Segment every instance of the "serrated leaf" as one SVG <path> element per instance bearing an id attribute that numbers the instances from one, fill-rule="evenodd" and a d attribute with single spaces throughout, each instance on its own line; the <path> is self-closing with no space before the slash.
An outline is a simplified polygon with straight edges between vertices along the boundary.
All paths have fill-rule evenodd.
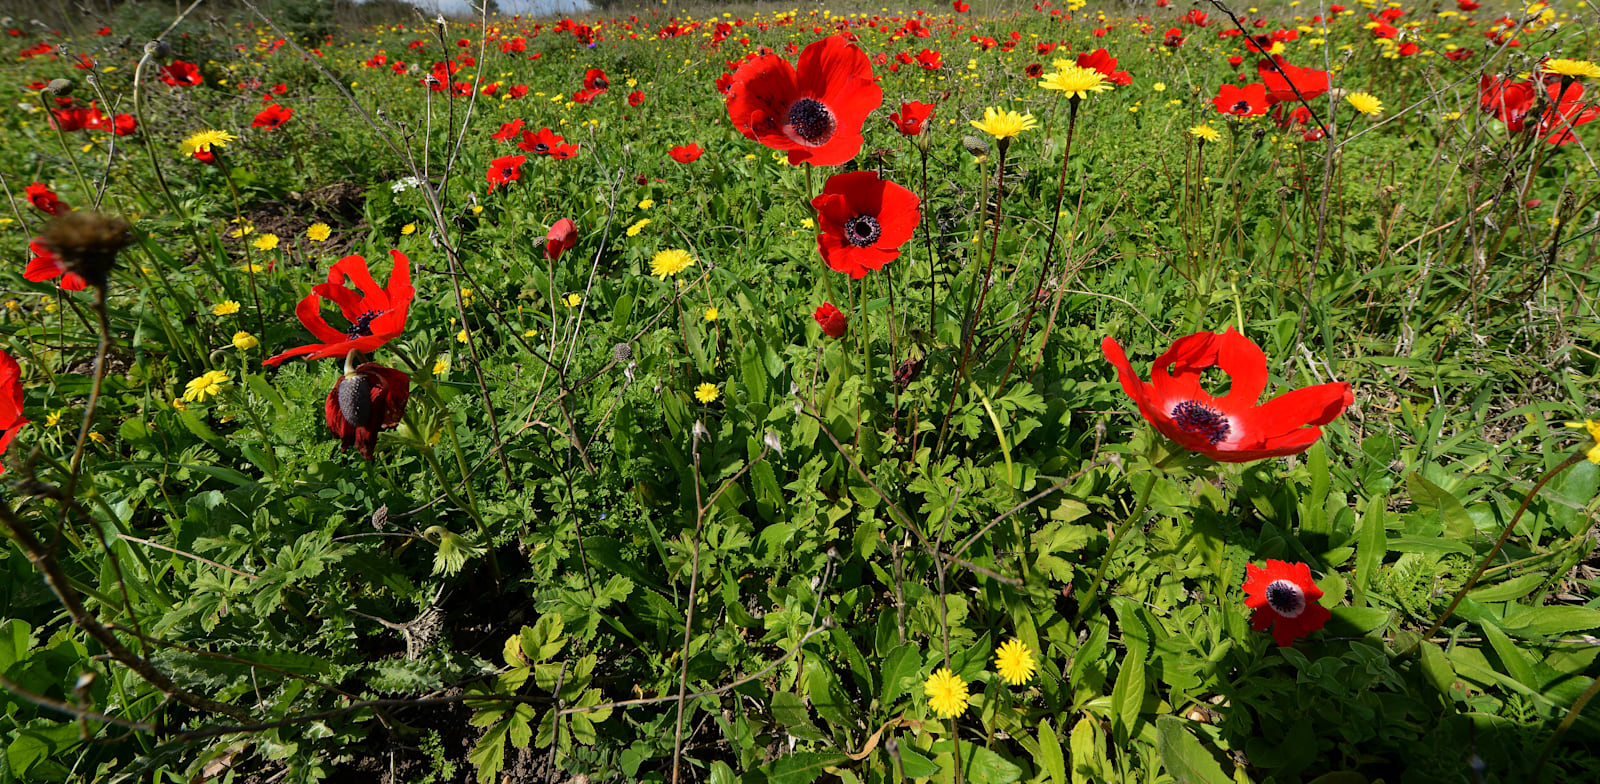
<path id="1" fill-rule="evenodd" d="M 823 775 L 826 768 L 848 761 L 848 756 L 835 752 L 799 752 L 778 760 L 760 769 L 769 784 L 810 784 Z"/>

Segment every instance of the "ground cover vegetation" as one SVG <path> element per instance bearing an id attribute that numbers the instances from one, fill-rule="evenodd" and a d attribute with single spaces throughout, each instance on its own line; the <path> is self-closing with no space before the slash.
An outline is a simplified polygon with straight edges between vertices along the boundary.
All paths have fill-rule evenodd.
<path id="1" fill-rule="evenodd" d="M 1597 342 L 1596 13 L 1588 4 L 1383 3 L 1235 5 L 1157 1 L 1096 10 L 1075 2 L 840 8 L 609 8 L 588 18 L 339 19 L 312 3 L 126 3 L 108 16 L 2 20 L 0 421 L 3 474 L 0 651 L 4 781 L 1229 782 L 1549 782 L 1589 780 L 1600 763 Z"/>

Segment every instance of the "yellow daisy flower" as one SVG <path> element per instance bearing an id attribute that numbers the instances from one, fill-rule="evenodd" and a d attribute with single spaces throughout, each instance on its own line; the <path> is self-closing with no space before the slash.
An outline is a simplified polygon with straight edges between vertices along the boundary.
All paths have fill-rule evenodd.
<path id="1" fill-rule="evenodd" d="M 322 242 L 327 240 L 331 235 L 331 228 L 326 224 L 321 222 L 317 222 L 308 227 L 306 234 L 308 239 L 314 242 Z"/>
<path id="2" fill-rule="evenodd" d="M 702 404 L 710 404 L 719 398 L 719 391 L 716 385 L 709 383 L 701 383 L 696 389 L 694 393 L 695 398 Z"/>
<path id="3" fill-rule="evenodd" d="M 924 686 L 924 691 L 929 701 L 929 708 L 940 718 L 951 718 L 961 714 L 967 709 L 969 696 L 967 683 L 947 668 L 940 668 L 929 677 Z"/>
<path id="4" fill-rule="evenodd" d="M 227 372 L 212 370 L 188 382 L 183 398 L 187 402 L 204 402 L 207 398 L 218 395 L 229 386 L 229 377 Z"/>
<path id="5" fill-rule="evenodd" d="M 1026 645 L 1019 640 L 1012 639 L 999 647 L 996 652 L 995 667 L 1000 676 L 1010 684 L 1019 685 L 1031 679 L 1037 668 L 1033 654 Z"/>
<path id="6" fill-rule="evenodd" d="M 694 260 L 687 251 L 679 249 L 668 249 L 655 254 L 650 264 L 651 274 L 664 280 L 675 276 L 693 264 Z"/>
<path id="7" fill-rule="evenodd" d="M 237 301 L 231 300 L 226 300 L 213 306 L 211 310 L 212 314 L 218 316 L 224 316 L 236 314 L 241 309 L 241 305 Z"/>
<path id="8" fill-rule="evenodd" d="M 969 121 L 973 127 L 998 139 L 1006 139 L 1014 137 L 1023 132 L 1038 127 L 1038 121 L 1029 113 L 1020 113 L 1007 109 L 1002 110 L 995 107 L 989 107 L 984 110 L 984 119 Z"/>

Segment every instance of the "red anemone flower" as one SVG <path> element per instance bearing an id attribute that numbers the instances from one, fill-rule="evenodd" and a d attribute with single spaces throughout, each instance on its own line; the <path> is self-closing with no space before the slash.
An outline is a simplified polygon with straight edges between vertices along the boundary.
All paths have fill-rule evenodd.
<path id="1" fill-rule="evenodd" d="M 251 127 L 262 127 L 270 129 L 275 129 L 280 127 L 292 117 L 294 110 L 282 106 L 276 103 L 272 103 L 254 117 Z"/>
<path id="2" fill-rule="evenodd" d="M 1219 113 L 1242 117 L 1258 116 L 1266 113 L 1269 108 L 1265 85 L 1258 83 L 1251 83 L 1241 87 L 1231 84 L 1221 84 L 1218 95 L 1211 100 Z"/>
<path id="3" fill-rule="evenodd" d="M 545 247 L 545 254 L 548 260 L 555 261 L 566 251 L 572 248 L 577 243 L 577 229 L 575 223 L 569 218 L 562 218 L 552 226 L 547 235 Z"/>
<path id="4" fill-rule="evenodd" d="M 927 128 L 927 122 L 937 106 L 916 101 L 901 103 L 899 111 L 890 115 L 890 120 L 901 134 L 908 137 L 919 136 Z"/>
<path id="5" fill-rule="evenodd" d="M 1529 82 L 1517 82 L 1486 74 L 1480 76 L 1479 91 L 1479 100 L 1482 111 L 1501 121 L 1512 132 L 1520 132 L 1524 129 L 1526 117 L 1533 106 L 1535 95 L 1534 86 Z"/>
<path id="6" fill-rule="evenodd" d="M 604 71 L 598 68 L 591 68 L 586 71 L 583 82 L 583 89 L 587 91 L 594 91 L 596 94 L 607 91 L 609 87 L 609 82 Z"/>
<path id="7" fill-rule="evenodd" d="M 558 144 L 550 149 L 548 154 L 555 159 L 567 159 L 575 157 L 580 147 L 578 144 Z"/>
<path id="8" fill-rule="evenodd" d="M 819 251 L 830 268 L 859 280 L 869 272 L 880 268 L 900 255 L 900 246 L 911 239 L 920 217 L 920 199 L 915 193 L 890 181 L 880 179 L 875 171 L 867 170 L 835 175 L 829 178 L 822 191 L 811 203 L 818 212 L 819 227 L 822 231 L 817 237 Z"/>
<path id="9" fill-rule="evenodd" d="M 159 77 L 162 82 L 171 86 L 199 86 L 203 80 L 196 65 L 180 60 L 175 60 L 171 63 L 160 68 Z"/>
<path id="10" fill-rule="evenodd" d="M 1332 614 L 1318 602 L 1324 593 L 1314 584 L 1308 565 L 1269 559 L 1265 569 L 1247 563 L 1247 578 L 1242 587 L 1246 594 L 1245 604 L 1252 609 L 1251 628 L 1262 632 L 1270 626 L 1276 643 L 1281 647 L 1288 647 L 1298 638 L 1322 629 Z"/>
<path id="11" fill-rule="evenodd" d="M 38 237 L 29 242 L 29 249 L 34 255 L 25 268 L 24 279 L 35 282 L 41 282 L 61 277 L 60 287 L 68 291 L 80 291 L 87 287 L 86 280 L 75 273 L 67 272 L 54 252 Z"/>
<path id="12" fill-rule="evenodd" d="M 0 351 L 0 454 L 7 449 L 21 427 L 30 421 L 23 416 L 24 395 L 20 366 L 14 358 L 4 351 Z M 0 464 L 0 473 L 4 473 L 4 466 Z"/>
<path id="13" fill-rule="evenodd" d="M 492 160 L 486 175 L 489 185 L 489 193 L 493 193 L 497 186 L 506 185 L 520 178 L 520 168 L 526 160 L 526 156 L 520 155 L 504 156 Z"/>
<path id="14" fill-rule="evenodd" d="M 81 130 L 98 121 L 100 114 L 95 108 L 84 106 L 55 109 L 50 109 L 49 125 L 64 132 L 72 132 Z"/>
<path id="15" fill-rule="evenodd" d="M 1135 373 L 1122 347 L 1110 336 L 1102 341 L 1102 351 L 1115 368 L 1124 391 L 1134 400 L 1142 416 L 1159 431 L 1183 447 L 1223 462 L 1243 462 L 1303 452 L 1322 435 L 1321 427 L 1336 418 L 1354 401 L 1349 383 L 1324 383 L 1286 393 L 1258 406 L 1257 402 L 1268 381 L 1267 359 L 1258 346 L 1231 327 L 1224 333 L 1201 332 L 1177 339 L 1154 363 L 1150 382 L 1143 382 Z M 1200 387 L 1203 370 L 1217 366 L 1230 377 L 1230 391 L 1217 398 Z"/>
<path id="16" fill-rule="evenodd" d="M 1170 28 L 1165 34 L 1163 44 L 1170 48 L 1174 48 L 1181 47 L 1185 41 L 1185 37 L 1180 28 Z"/>
<path id="17" fill-rule="evenodd" d="M 35 182 L 25 187 L 24 192 L 27 199 L 35 207 L 45 214 L 57 216 L 71 210 L 45 183 Z"/>
<path id="18" fill-rule="evenodd" d="M 691 163 L 699 159 L 703 153 L 702 148 L 696 143 L 690 143 L 689 145 L 675 146 L 669 149 L 669 156 L 676 162 L 684 164 Z"/>
<path id="19" fill-rule="evenodd" d="M 498 141 L 512 141 L 520 137 L 522 133 L 523 119 L 517 118 L 510 122 L 502 124 L 499 130 L 490 137 Z"/>
<path id="20" fill-rule="evenodd" d="M 1550 98 L 1549 107 L 1538 123 L 1537 132 L 1545 136 L 1544 142 L 1559 146 L 1575 143 L 1577 139 L 1573 129 L 1580 125 L 1589 123 L 1600 117 L 1600 105 L 1582 102 L 1584 87 L 1579 81 L 1563 79 L 1546 84 L 1545 89 Z"/>
<path id="21" fill-rule="evenodd" d="M 372 461 L 379 431 L 397 426 L 402 419 L 409 396 L 410 379 L 404 372 L 368 361 L 341 376 L 327 396 L 324 415 L 329 428 L 340 440 L 343 451 L 354 447 L 365 460 Z"/>
<path id="22" fill-rule="evenodd" d="M 627 99 L 629 106 L 634 107 L 640 106 L 644 100 L 644 94 L 640 91 L 636 90 L 629 93 Z"/>
<path id="23" fill-rule="evenodd" d="M 548 154 L 556 147 L 565 142 L 564 137 L 554 134 L 548 127 L 544 127 L 537 133 L 526 131 L 522 131 L 522 140 L 517 146 L 522 149 L 538 154 Z"/>
<path id="24" fill-rule="evenodd" d="M 404 332 L 410 304 L 415 294 L 410 280 L 409 259 L 398 250 L 392 250 L 393 268 L 386 288 L 379 288 L 370 273 L 367 261 L 360 255 L 345 256 L 331 267 L 327 283 L 318 285 L 297 305 L 296 314 L 302 323 L 321 343 L 300 346 L 267 359 L 263 364 L 271 367 L 292 356 L 305 355 L 307 359 L 345 356 L 351 351 L 371 353 Z M 351 325 L 344 332 L 329 325 L 319 311 L 322 298 L 334 302 Z M 347 278 L 354 282 L 360 292 L 345 287 Z"/>
<path id="25" fill-rule="evenodd" d="M 1119 85 L 1126 86 L 1130 85 L 1132 80 L 1131 75 L 1125 71 L 1116 71 L 1118 59 L 1111 56 L 1105 48 L 1100 48 L 1092 52 L 1081 52 L 1076 59 L 1076 64 L 1080 67 L 1092 69 L 1102 74 L 1107 80 Z"/>
<path id="26" fill-rule="evenodd" d="M 1328 72 L 1315 69 L 1298 67 L 1288 63 L 1280 56 L 1275 55 L 1257 62 L 1258 75 L 1266 87 L 1269 102 L 1274 103 L 1297 100 L 1296 89 L 1302 98 L 1309 101 L 1326 93 L 1330 85 Z"/>
<path id="27" fill-rule="evenodd" d="M 863 143 L 861 128 L 866 116 L 882 103 L 882 92 L 872 75 L 870 59 L 862 49 L 837 34 L 809 44 L 800 55 L 797 68 L 777 54 L 764 55 L 741 65 L 726 96 L 726 107 L 734 127 L 750 139 L 776 150 L 786 150 L 790 164 L 837 165 L 854 158 Z"/>
<path id="28" fill-rule="evenodd" d="M 832 303 L 826 302 L 817 308 L 813 315 L 823 332 L 830 337 L 837 338 L 843 337 L 847 330 L 847 319 Z"/>
<path id="29" fill-rule="evenodd" d="M 942 67 L 942 53 L 925 48 L 916 55 L 916 60 L 921 67 L 928 70 L 935 70 Z"/>

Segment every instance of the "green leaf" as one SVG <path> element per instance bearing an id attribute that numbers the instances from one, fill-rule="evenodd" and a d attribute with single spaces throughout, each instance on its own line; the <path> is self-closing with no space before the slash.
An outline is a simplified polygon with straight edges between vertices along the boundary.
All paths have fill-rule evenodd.
<path id="1" fill-rule="evenodd" d="M 785 729 L 788 733 L 804 740 L 818 741 L 826 739 L 826 735 L 816 728 L 811 720 L 809 711 L 800 698 L 791 692 L 784 691 L 775 693 L 770 704 L 770 710 L 777 723 Z"/>
<path id="2" fill-rule="evenodd" d="M 1189 731 L 1184 720 L 1174 716 L 1162 716 L 1156 722 L 1158 741 L 1158 749 L 1163 765 L 1179 784 L 1232 784 L 1232 779 L 1224 773 L 1217 761 Z"/>
<path id="3" fill-rule="evenodd" d="M 1364 599 L 1371 577 L 1382 563 L 1388 548 L 1386 537 L 1385 523 L 1386 497 L 1379 495 L 1371 499 L 1362 517 L 1357 549 L 1354 578 L 1354 589 L 1357 597 Z"/>
<path id="4" fill-rule="evenodd" d="M 922 664 L 921 655 L 915 647 L 908 644 L 902 644 L 892 649 L 882 665 L 882 684 L 879 700 L 880 709 L 890 710 L 897 699 L 907 693 L 906 681 L 914 683 Z"/>
<path id="5" fill-rule="evenodd" d="M 1481 628 L 1485 637 L 1499 658 L 1507 673 L 1524 685 L 1534 689 L 1540 688 L 1540 682 L 1534 671 L 1534 665 L 1503 631 L 1492 624 L 1483 624 Z"/>
<path id="6" fill-rule="evenodd" d="M 1531 573 L 1496 584 L 1476 588 L 1467 594 L 1472 600 L 1482 603 L 1511 602 L 1521 598 L 1542 584 L 1548 577 L 1542 573 Z"/>
<path id="7" fill-rule="evenodd" d="M 510 721 L 501 721 L 490 727 L 468 755 L 468 760 L 477 768 L 477 779 L 480 784 L 487 784 L 496 780 L 503 766 L 506 735 L 510 727 Z"/>
<path id="8" fill-rule="evenodd" d="M 809 784 L 822 776 L 826 768 L 848 761 L 848 757 L 843 754 L 835 752 L 799 752 L 778 760 L 760 769 L 766 776 L 769 784 Z"/>
<path id="9" fill-rule="evenodd" d="M 1504 619 L 1506 631 L 1521 636 L 1552 636 L 1600 628 L 1600 611 L 1573 606 L 1557 606 L 1527 607 L 1519 605 L 1513 605 L 1507 608 Z"/>
<path id="10" fill-rule="evenodd" d="M 1101 781 L 1104 777 L 1101 765 L 1103 757 L 1099 734 L 1099 726 L 1095 720 L 1087 717 L 1079 720 L 1073 729 L 1070 738 L 1070 749 L 1072 765 L 1072 784 L 1084 784 Z"/>
<path id="11" fill-rule="evenodd" d="M 939 772 L 940 768 L 934 761 L 913 749 L 907 744 L 901 744 L 899 752 L 903 777 L 910 779 L 919 779 L 931 777 Z"/>
<path id="12" fill-rule="evenodd" d="M 1042 769 L 1048 773 L 1053 784 L 1069 784 L 1066 772 L 1064 756 L 1058 737 L 1046 719 L 1041 719 L 1038 727 L 1039 762 Z"/>
<path id="13" fill-rule="evenodd" d="M 1113 727 L 1121 744 L 1137 735 L 1136 730 L 1145 692 L 1145 652 L 1143 646 L 1133 643 L 1130 639 L 1127 652 L 1111 695 L 1113 715 Z"/>
<path id="14" fill-rule="evenodd" d="M 1413 499 L 1421 513 L 1438 515 L 1451 539 L 1459 541 L 1471 541 L 1474 537 L 1476 530 L 1470 516 L 1464 506 L 1454 495 L 1425 478 L 1420 471 L 1414 471 L 1408 478 L 1408 484 Z"/>

